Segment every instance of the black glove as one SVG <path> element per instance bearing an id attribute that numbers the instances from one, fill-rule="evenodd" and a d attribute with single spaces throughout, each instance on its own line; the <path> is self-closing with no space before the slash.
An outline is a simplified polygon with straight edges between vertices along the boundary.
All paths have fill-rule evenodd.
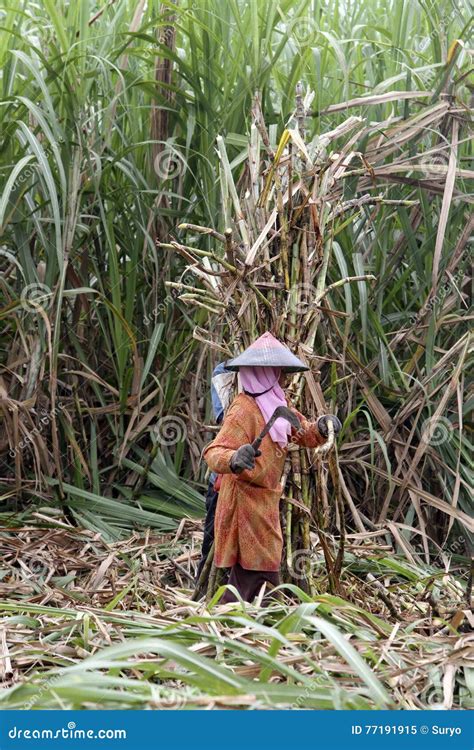
<path id="1" fill-rule="evenodd" d="M 238 449 L 232 456 L 229 464 L 232 472 L 235 473 L 240 473 L 245 470 L 252 470 L 255 466 L 255 458 L 261 455 L 261 451 L 259 450 L 255 451 L 251 444 L 245 444 Z"/>
<path id="2" fill-rule="evenodd" d="M 324 438 L 328 437 L 328 421 L 332 421 L 335 435 L 337 435 L 342 430 L 342 425 L 340 421 L 337 416 L 329 414 L 321 416 L 317 421 L 317 426 L 320 433 Z"/>

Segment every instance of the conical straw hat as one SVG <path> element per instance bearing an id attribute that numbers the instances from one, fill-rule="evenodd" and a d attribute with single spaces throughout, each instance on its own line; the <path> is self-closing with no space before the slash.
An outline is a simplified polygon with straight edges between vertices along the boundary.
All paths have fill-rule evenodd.
<path id="1" fill-rule="evenodd" d="M 310 369 L 284 345 L 270 333 L 268 332 L 261 336 L 239 355 L 226 363 L 226 370 L 236 371 L 243 366 L 277 367 L 286 372 L 296 372 Z"/>

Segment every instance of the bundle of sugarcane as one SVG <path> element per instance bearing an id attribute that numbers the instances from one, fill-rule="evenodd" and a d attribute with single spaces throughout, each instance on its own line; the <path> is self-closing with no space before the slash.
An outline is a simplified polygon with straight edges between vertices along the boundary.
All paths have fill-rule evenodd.
<path id="1" fill-rule="evenodd" d="M 313 96 L 297 85 L 295 113 L 277 143 L 275 127 L 265 128 L 258 94 L 254 98 L 248 150 L 237 183 L 232 179 L 236 164 L 230 164 L 223 137 L 217 139 L 222 197 L 221 230 L 184 223 L 178 228 L 189 237 L 189 245 L 179 241 L 159 245 L 182 255 L 197 280 L 195 284 L 170 282 L 182 301 L 206 311 L 211 319 L 207 330 L 196 328 L 193 335 L 207 346 L 234 357 L 267 329 L 284 342 L 311 368 L 306 374 L 293 376 L 290 391 L 296 406 L 310 418 L 338 409 L 336 403 L 327 403 L 319 379 L 320 369 L 337 362 L 341 346 L 349 357 L 355 358 L 336 319 L 347 325 L 346 314 L 331 306 L 331 295 L 345 285 L 356 283 L 361 295 L 376 278 L 360 266 L 358 275 L 350 276 L 337 237 L 338 232 L 359 216 L 362 210 L 380 203 L 412 205 L 412 201 L 386 200 L 382 195 L 369 192 L 375 168 L 383 175 L 384 161 L 391 151 L 386 139 L 380 140 L 377 125 L 367 125 L 361 117 L 352 116 L 325 134 L 306 143 L 305 120 Z M 316 592 L 313 544 L 319 543 L 324 556 L 330 590 L 338 591 L 343 557 L 345 500 L 359 530 L 365 530 L 339 468 L 333 440 L 325 452 L 300 448 L 289 450 L 283 481 L 282 525 L 285 542 L 284 580 L 294 582 L 311 593 Z M 366 151 L 371 153 L 371 163 L 353 147 L 364 135 L 368 138 Z M 356 198 L 345 199 L 345 187 L 351 178 L 357 183 Z M 196 237 L 207 235 L 207 250 L 196 247 Z M 331 266 L 333 281 L 328 284 L 328 270 Z M 332 503 L 328 497 L 328 485 L 332 490 Z M 364 370 L 357 358 L 354 363 Z M 330 149 L 337 140 L 337 150 Z M 216 330 L 228 334 L 218 336 Z"/>

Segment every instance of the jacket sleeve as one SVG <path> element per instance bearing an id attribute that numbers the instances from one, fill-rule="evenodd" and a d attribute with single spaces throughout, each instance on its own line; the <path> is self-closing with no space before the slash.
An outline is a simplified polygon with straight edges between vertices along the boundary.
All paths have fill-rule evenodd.
<path id="1" fill-rule="evenodd" d="M 219 474 L 232 473 L 229 465 L 231 457 L 236 450 L 243 445 L 251 442 L 245 424 L 245 416 L 240 408 L 231 407 L 225 417 L 221 428 L 215 439 L 204 448 L 202 455 L 208 466 L 211 470 Z"/>
<path id="2" fill-rule="evenodd" d="M 319 432 L 316 421 L 314 422 L 308 420 L 299 412 L 295 408 L 293 410 L 297 415 L 300 420 L 301 424 L 300 430 L 293 429 L 291 440 L 302 447 L 314 448 L 326 442 L 326 438 Z"/>

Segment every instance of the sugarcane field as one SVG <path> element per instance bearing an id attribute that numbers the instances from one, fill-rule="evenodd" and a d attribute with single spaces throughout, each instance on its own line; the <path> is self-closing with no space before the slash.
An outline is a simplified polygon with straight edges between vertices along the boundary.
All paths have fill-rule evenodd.
<path id="1" fill-rule="evenodd" d="M 2 712 L 137 711 L 204 711 L 283 711 L 428 712 L 450 726 L 474 707 L 472 421 L 473 59 L 473 6 L 466 0 L 6 0 L 1 15 L 0 310 L 0 708 Z M 434 738 L 432 747 L 473 747 L 468 737 Z M 238 747 L 281 747 L 244 740 Z M 344 746 L 374 746 L 349 736 Z"/>

